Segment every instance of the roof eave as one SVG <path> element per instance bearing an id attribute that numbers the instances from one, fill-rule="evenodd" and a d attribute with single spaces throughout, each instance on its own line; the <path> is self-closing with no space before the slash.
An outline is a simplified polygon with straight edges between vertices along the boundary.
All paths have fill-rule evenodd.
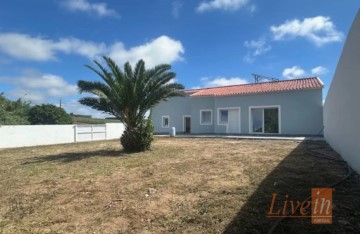
<path id="1" fill-rule="evenodd" d="M 320 89 L 320 90 L 324 88 L 323 84 L 321 87 L 305 88 L 300 89 L 286 90 L 275 91 L 261 92 L 246 93 L 242 94 L 233 94 L 215 95 L 190 95 L 190 97 L 217 97 L 234 96 L 242 96 L 249 95 L 266 94 L 276 93 L 287 92 L 303 91 L 306 90 L 313 90 Z"/>

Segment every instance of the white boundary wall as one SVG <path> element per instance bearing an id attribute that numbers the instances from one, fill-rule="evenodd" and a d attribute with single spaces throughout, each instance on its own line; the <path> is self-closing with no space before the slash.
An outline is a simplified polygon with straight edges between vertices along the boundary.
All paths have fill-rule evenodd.
<path id="1" fill-rule="evenodd" d="M 104 140 L 106 140 L 107 132 L 107 128 L 105 124 L 101 124 L 103 125 L 76 125 L 75 128 L 75 140 L 76 142 L 83 141 Z"/>
<path id="2" fill-rule="evenodd" d="M 9 126 L 5 125 L 0 126 L 0 148 L 10 148 L 30 146 L 47 145 L 69 143 L 83 141 L 102 140 L 119 139 L 125 129 L 122 123 L 108 123 L 101 125 L 13 125 Z"/>
<path id="3" fill-rule="evenodd" d="M 350 30 L 335 72 L 331 86 L 327 95 L 324 107 L 324 135 L 326 140 L 333 148 L 336 151 L 346 160 L 353 169 L 360 173 L 360 101 L 360 64 L 360 11 L 359 11 Z"/>

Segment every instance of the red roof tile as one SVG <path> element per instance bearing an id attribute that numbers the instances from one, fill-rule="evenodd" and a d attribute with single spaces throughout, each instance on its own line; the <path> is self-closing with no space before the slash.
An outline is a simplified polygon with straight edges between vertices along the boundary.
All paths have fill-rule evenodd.
<path id="1" fill-rule="evenodd" d="M 287 80 L 267 82 L 238 85 L 226 86 L 198 89 L 186 90 L 185 92 L 191 96 L 222 96 L 239 95 L 250 94 L 263 93 L 276 92 L 291 91 L 309 89 L 320 89 L 324 87 L 322 81 L 317 77 L 312 77 L 310 78 L 306 78 Z"/>

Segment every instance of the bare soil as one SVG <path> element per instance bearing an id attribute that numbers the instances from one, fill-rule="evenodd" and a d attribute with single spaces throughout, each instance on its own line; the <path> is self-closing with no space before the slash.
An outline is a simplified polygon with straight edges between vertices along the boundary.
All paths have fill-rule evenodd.
<path id="1" fill-rule="evenodd" d="M 211 233 L 266 233 L 278 219 L 267 217 L 273 193 L 277 194 L 280 199 L 303 200 L 311 195 L 311 188 L 322 188 L 339 180 L 347 174 L 346 164 L 309 154 L 309 150 L 318 151 L 339 159 L 338 155 L 324 142 L 311 142 L 248 140 L 173 138 L 156 138 L 151 151 L 141 153 L 127 154 L 122 151 L 118 141 L 108 141 L 0 150 L 0 233 Z M 359 176 L 353 172 L 350 177 L 336 187 L 333 193 L 333 225 L 311 225 L 311 218 L 289 218 L 281 221 L 274 233 L 360 233 L 360 187 Z M 280 201 L 276 206 L 281 207 Z"/>

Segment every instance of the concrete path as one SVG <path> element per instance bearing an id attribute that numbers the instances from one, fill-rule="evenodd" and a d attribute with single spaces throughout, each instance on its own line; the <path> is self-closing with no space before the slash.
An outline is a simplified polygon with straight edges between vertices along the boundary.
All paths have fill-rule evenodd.
<path id="1" fill-rule="evenodd" d="M 318 136 L 270 136 L 260 136 L 240 135 L 177 135 L 174 137 L 179 138 L 214 138 L 235 139 L 241 139 L 262 140 L 280 140 L 299 141 L 324 141 L 326 140 L 322 137 Z M 171 137 L 168 135 L 154 135 L 157 137 Z"/>

